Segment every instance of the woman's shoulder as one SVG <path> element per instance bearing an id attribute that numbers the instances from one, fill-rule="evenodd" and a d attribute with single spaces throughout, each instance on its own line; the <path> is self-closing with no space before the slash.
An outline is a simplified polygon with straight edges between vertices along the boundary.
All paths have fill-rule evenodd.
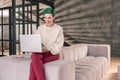
<path id="1" fill-rule="evenodd" d="M 42 24 L 38 27 L 45 27 L 45 24 Z"/>
<path id="2" fill-rule="evenodd" d="M 38 28 L 38 29 L 45 28 L 45 24 L 41 24 Z"/>
<path id="3" fill-rule="evenodd" d="M 58 29 L 62 30 L 63 29 L 60 25 L 56 24 L 55 23 L 55 27 Z"/>

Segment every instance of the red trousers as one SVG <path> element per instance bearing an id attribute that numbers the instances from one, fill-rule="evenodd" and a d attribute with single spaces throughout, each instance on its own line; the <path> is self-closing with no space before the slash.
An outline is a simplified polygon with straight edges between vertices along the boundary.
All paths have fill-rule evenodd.
<path id="1" fill-rule="evenodd" d="M 30 69 L 30 71 L 29 80 L 45 80 L 45 75 L 44 68 L 44 64 L 51 61 L 58 60 L 59 58 L 59 54 L 55 55 L 53 55 L 49 52 L 51 51 L 47 52 L 41 53 L 32 53 L 31 58 L 32 62 L 31 60 Z"/>

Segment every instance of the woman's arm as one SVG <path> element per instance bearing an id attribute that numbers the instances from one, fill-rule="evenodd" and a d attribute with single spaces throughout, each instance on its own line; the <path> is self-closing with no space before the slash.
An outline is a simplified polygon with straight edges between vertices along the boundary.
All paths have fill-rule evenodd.
<path id="1" fill-rule="evenodd" d="M 58 36 L 55 43 L 50 44 L 46 45 L 48 46 L 50 50 L 53 55 L 60 53 L 61 49 L 63 46 L 64 40 L 63 29 L 60 29 L 59 34 L 58 32 Z"/>

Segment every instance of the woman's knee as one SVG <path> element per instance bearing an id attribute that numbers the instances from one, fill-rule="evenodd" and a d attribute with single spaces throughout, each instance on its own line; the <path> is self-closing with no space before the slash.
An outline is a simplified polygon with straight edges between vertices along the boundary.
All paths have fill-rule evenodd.
<path id="1" fill-rule="evenodd" d="M 39 58 L 40 59 L 44 57 L 40 54 L 38 53 L 32 53 L 31 58 L 32 59 L 38 59 Z"/>

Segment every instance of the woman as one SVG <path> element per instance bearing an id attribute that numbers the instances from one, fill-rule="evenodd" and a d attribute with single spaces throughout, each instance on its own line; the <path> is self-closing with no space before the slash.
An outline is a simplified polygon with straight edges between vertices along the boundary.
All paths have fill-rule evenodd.
<path id="1" fill-rule="evenodd" d="M 40 54 L 36 53 L 32 53 L 31 58 L 32 59 L 30 67 L 30 71 L 29 80 L 45 80 L 44 65 L 46 63 L 52 61 L 57 60 L 59 59 L 59 55 L 62 45 L 63 47 L 64 40 L 63 31 L 62 27 L 54 23 L 55 15 L 55 11 L 51 8 L 45 8 L 47 9 L 43 10 L 43 14 L 45 23 L 44 25 L 40 25 L 37 31 L 37 34 L 38 32 L 41 36 L 43 46 L 44 45 L 42 49 L 44 51 Z"/>

